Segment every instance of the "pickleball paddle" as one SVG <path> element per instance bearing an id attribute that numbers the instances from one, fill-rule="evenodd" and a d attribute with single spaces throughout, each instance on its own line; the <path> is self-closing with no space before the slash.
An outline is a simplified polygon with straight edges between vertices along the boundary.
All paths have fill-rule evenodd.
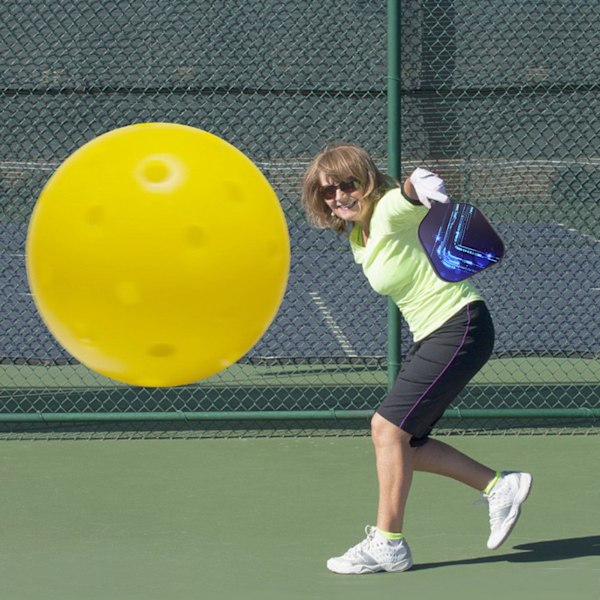
<path id="1" fill-rule="evenodd" d="M 418 234 L 421 243 L 434 269 L 440 278 L 449 282 L 456 282 L 466 279 L 499 262 L 504 257 L 504 245 L 502 240 L 479 209 L 467 203 L 450 203 L 444 204 L 435 202 L 419 225 Z"/>

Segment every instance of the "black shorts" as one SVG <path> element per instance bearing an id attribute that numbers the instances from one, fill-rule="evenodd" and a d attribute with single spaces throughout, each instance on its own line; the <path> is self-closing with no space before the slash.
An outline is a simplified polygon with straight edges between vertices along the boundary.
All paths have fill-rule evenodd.
<path id="1" fill-rule="evenodd" d="M 488 360 L 492 352 L 494 341 L 494 329 L 492 320 L 484 302 L 478 301 L 465 307 L 430 335 L 414 344 L 403 362 L 395 384 L 377 411 L 384 418 L 412 435 L 411 446 L 422 445 L 446 409 L 455 399 L 471 379 Z"/>

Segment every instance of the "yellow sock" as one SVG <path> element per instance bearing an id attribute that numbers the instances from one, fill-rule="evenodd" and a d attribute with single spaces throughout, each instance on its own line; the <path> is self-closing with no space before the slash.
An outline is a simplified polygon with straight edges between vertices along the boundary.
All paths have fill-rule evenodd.
<path id="1" fill-rule="evenodd" d="M 396 533 L 384 531 L 380 529 L 377 529 L 377 532 L 383 537 L 387 540 L 391 542 L 398 542 L 404 538 L 404 535 L 401 533 Z"/>
<path id="2" fill-rule="evenodd" d="M 498 471 L 493 479 L 491 480 L 483 491 L 484 494 L 489 494 L 501 476 L 501 472 Z"/>

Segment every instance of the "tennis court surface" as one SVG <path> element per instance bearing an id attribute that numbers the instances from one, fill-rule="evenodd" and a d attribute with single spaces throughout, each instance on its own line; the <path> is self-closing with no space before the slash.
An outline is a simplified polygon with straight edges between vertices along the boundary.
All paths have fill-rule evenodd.
<path id="1" fill-rule="evenodd" d="M 598 505 L 600 486 L 589 457 L 599 456 L 599 436 L 451 436 L 446 441 L 496 467 L 526 469 L 534 474 L 534 489 L 523 510 L 522 519 L 508 541 L 496 552 L 487 551 L 487 507 L 479 503 L 479 494 L 452 481 L 426 474 L 417 474 L 412 489 L 405 532 L 413 550 L 416 565 L 409 573 L 343 577 L 326 571 L 325 560 L 363 539 L 363 526 L 373 522 L 376 501 L 376 480 L 370 439 L 363 437 L 290 439 L 79 441 L 4 441 L 1 447 L 1 522 L 0 577 L 3 598 L 14 600 L 48 600 L 261 599 L 306 599 L 325 600 L 419 596 L 469 600 L 483 598 L 597 599 L 600 586 L 600 516 Z"/>

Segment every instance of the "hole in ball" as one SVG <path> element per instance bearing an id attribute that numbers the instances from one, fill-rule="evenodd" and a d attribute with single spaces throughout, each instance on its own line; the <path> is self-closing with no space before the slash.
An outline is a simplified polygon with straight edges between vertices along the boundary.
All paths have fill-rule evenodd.
<path id="1" fill-rule="evenodd" d="M 175 354 L 175 347 L 169 344 L 165 343 L 157 343 L 150 347 L 148 351 L 149 355 L 156 358 L 165 358 L 171 356 Z"/>
<path id="2" fill-rule="evenodd" d="M 146 191 L 158 193 L 170 192 L 176 189 L 184 179 L 186 170 L 184 165 L 178 157 L 170 154 L 157 154 L 148 156 L 138 163 L 135 170 L 135 175 L 141 185 Z"/>
<path id="3" fill-rule="evenodd" d="M 170 168 L 168 164 L 162 160 L 158 159 L 153 159 L 144 164 L 142 172 L 142 176 L 149 184 L 158 184 L 163 183 L 169 179 L 170 173 Z"/>
<path id="4" fill-rule="evenodd" d="M 187 242 L 191 247 L 198 248 L 204 245 L 205 240 L 205 236 L 204 232 L 202 228 L 194 225 L 191 225 L 186 228 L 185 237 Z"/>
<path id="5" fill-rule="evenodd" d="M 100 205 L 92 205 L 87 211 L 85 218 L 88 224 L 92 226 L 96 226 L 101 225 L 105 218 L 105 213 L 104 208 Z"/>

